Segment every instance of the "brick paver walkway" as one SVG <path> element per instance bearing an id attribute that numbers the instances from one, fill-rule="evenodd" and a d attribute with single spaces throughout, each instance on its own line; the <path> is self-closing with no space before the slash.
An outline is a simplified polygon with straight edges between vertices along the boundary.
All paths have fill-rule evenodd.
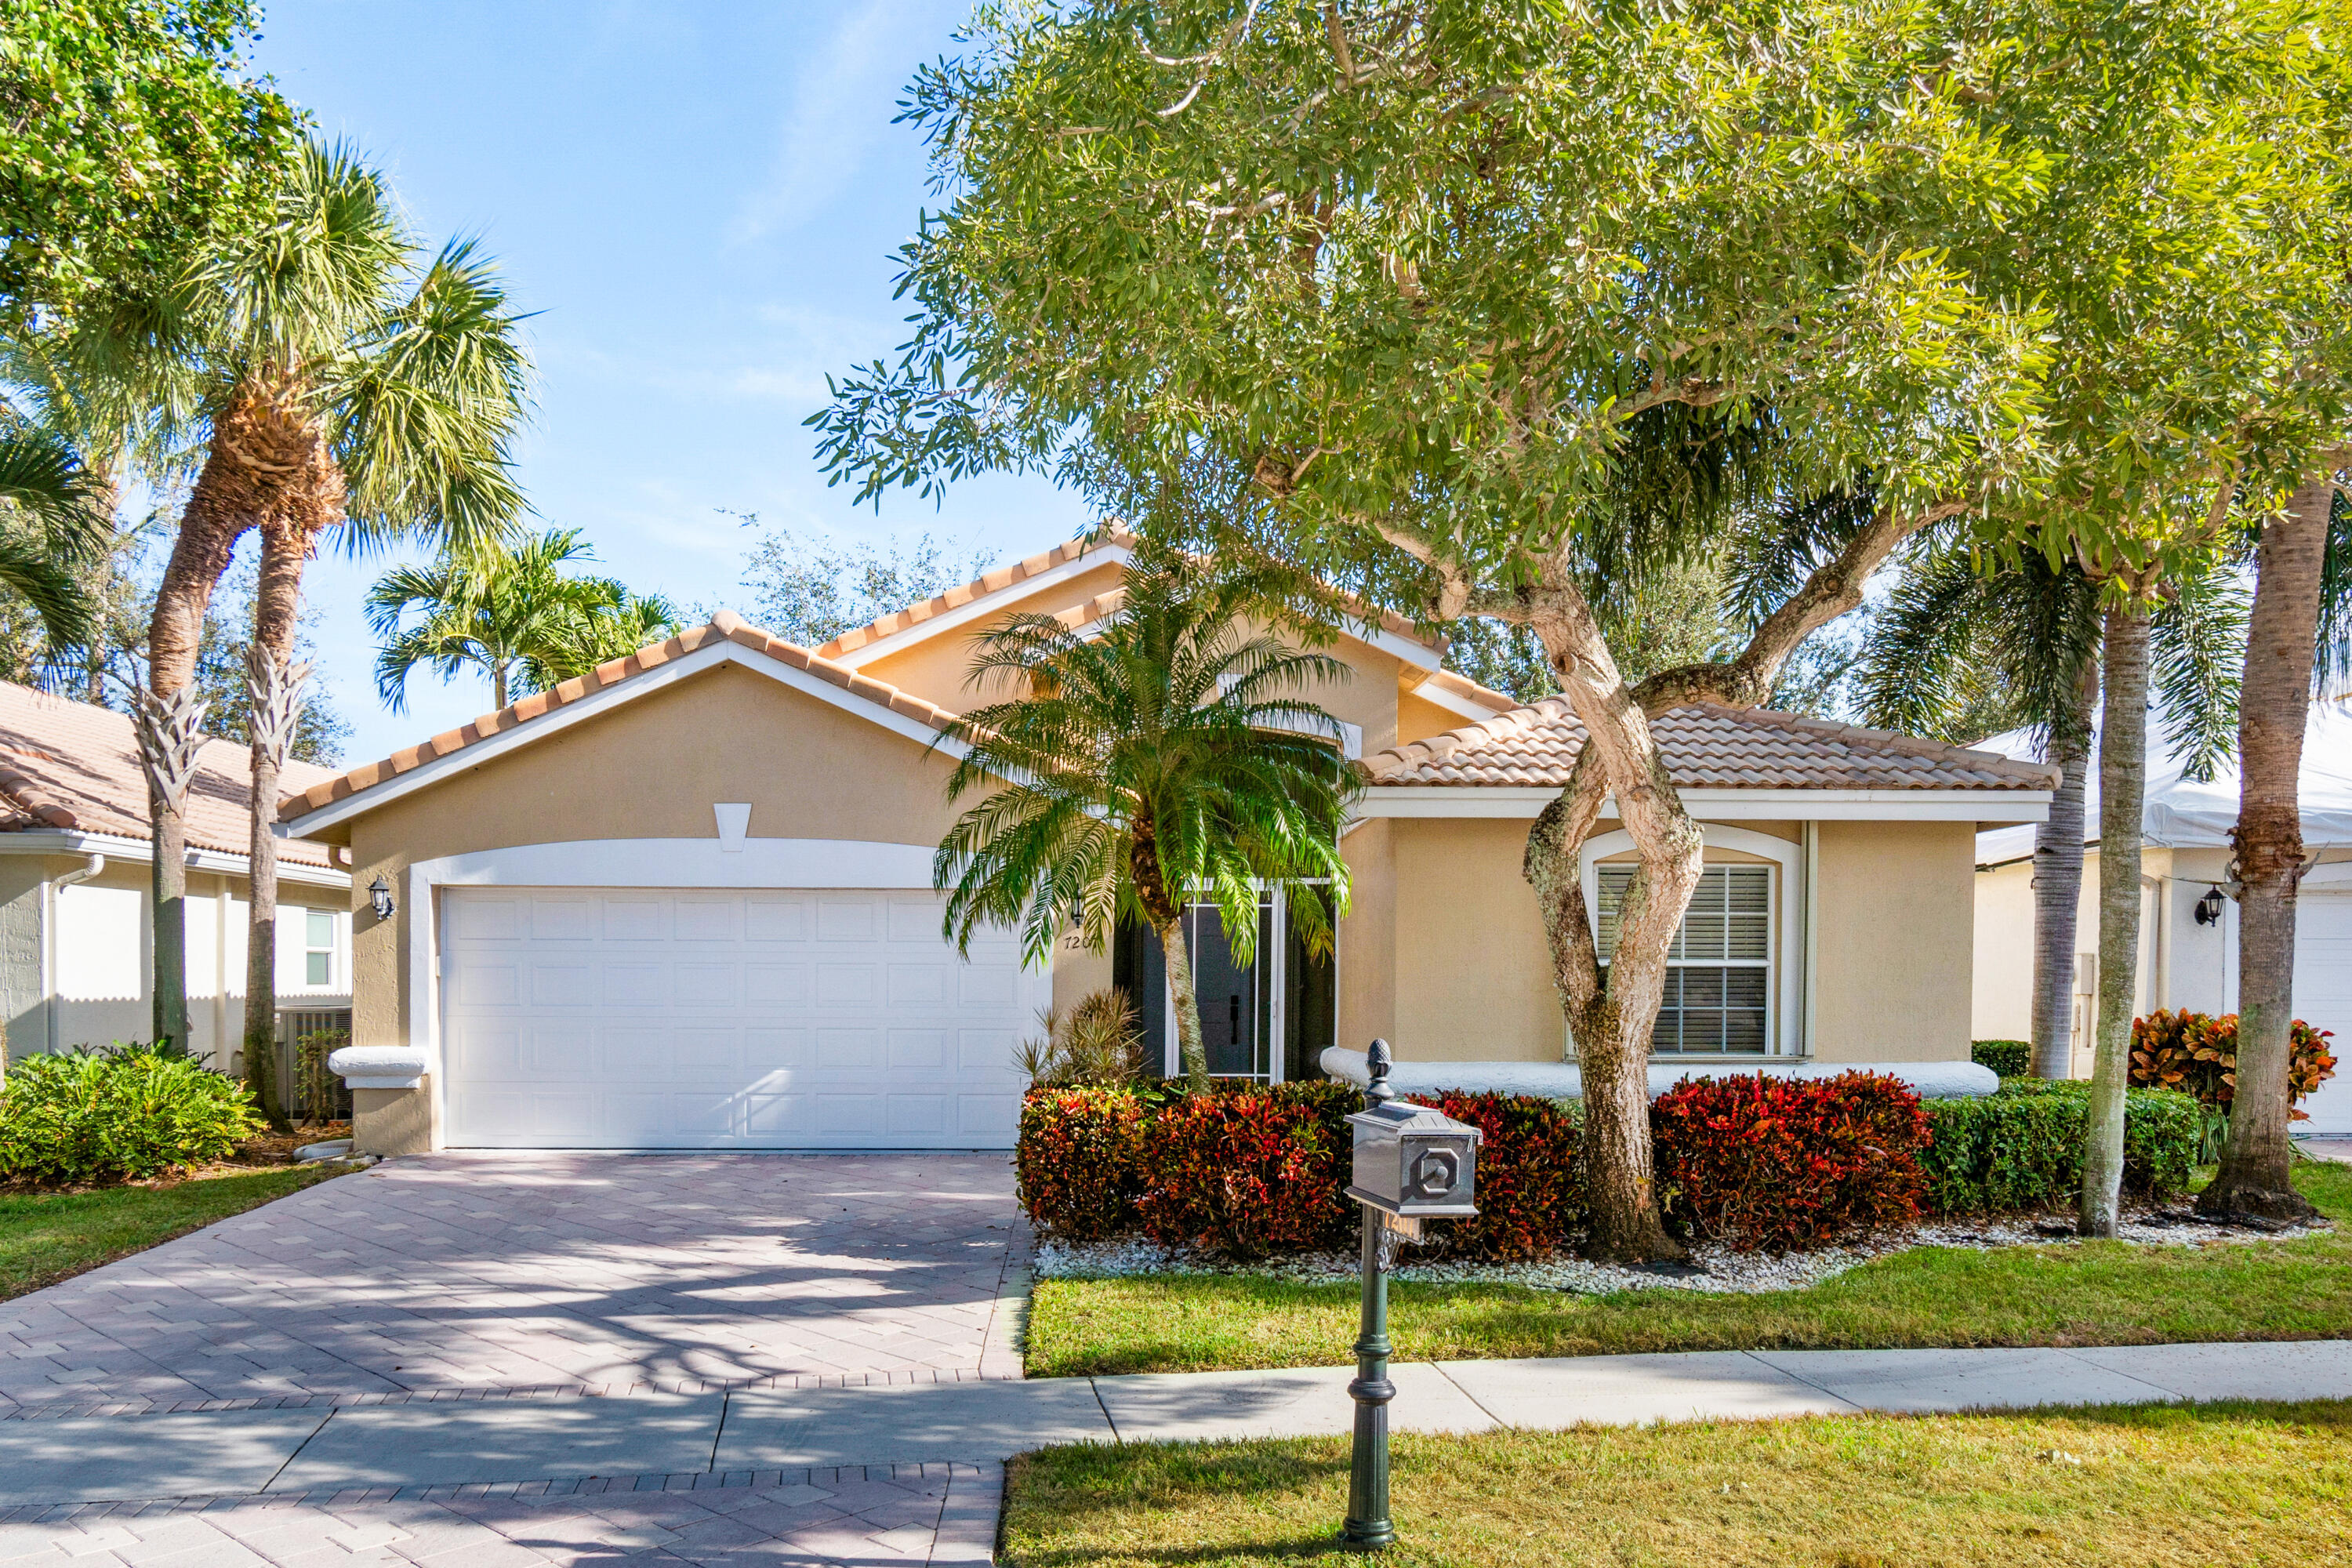
<path id="1" fill-rule="evenodd" d="M 1001 1296 L 1019 1279 L 1023 1236 L 1004 1155 L 709 1156 L 539 1152 L 415 1156 L 333 1180 L 197 1233 L 0 1306 L 0 1414 L 42 1414 L 68 1407 L 159 1409 L 204 1401 L 390 1397 L 504 1391 L 822 1381 L 899 1381 L 1018 1374 L 1017 1362 L 989 1346 Z"/>
<path id="2" fill-rule="evenodd" d="M 532 1568 L 628 1563 L 635 1568 L 797 1568 L 803 1564 L 989 1563 L 1003 1484 L 1001 1466 L 929 1464 L 740 1477 L 653 1477 L 530 1488 L 439 1487 L 415 1496 L 351 1493 L 328 1498 L 272 1496 L 92 1506 L 30 1506 L 0 1510 L 0 1568 Z"/>

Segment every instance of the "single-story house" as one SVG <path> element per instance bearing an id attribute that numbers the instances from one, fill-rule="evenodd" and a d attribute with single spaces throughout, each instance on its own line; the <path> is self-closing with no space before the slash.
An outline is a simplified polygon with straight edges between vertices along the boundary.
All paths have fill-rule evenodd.
<path id="1" fill-rule="evenodd" d="M 357 1101 L 361 1147 L 1008 1147 L 1024 1084 L 1013 1057 L 1041 1007 L 1122 982 L 1162 1051 L 1171 1037 L 1156 951 L 1140 932 L 1099 953 L 1065 946 L 1044 969 L 1025 968 L 1012 940 L 977 940 L 965 959 L 942 942 L 931 856 L 955 815 L 943 788 L 958 750 L 941 727 L 965 703 L 970 634 L 1017 610 L 1061 614 L 1081 626 L 1116 608 L 1129 549 L 1119 541 L 1067 543 L 810 650 L 729 616 L 285 800 L 284 831 L 349 853 L 355 887 L 354 1044 L 341 1060 Z M 1692 708 L 1661 721 L 1663 749 L 1706 830 L 1709 868 L 1687 926 L 1658 1049 L 1695 1062 L 1966 1061 L 1976 832 L 2043 816 L 2052 775 L 2039 765 L 1786 715 Z M 1525 707 L 1440 668 L 1441 650 L 1401 621 L 1368 616 L 1337 643 L 1353 678 L 1313 695 L 1339 720 L 1369 784 L 1345 840 L 1354 899 L 1329 958 L 1312 959 L 1269 898 L 1254 963 L 1234 964 L 1213 913 L 1198 913 L 1193 946 L 1213 1068 L 1270 1080 L 1312 1073 L 1325 1047 L 1386 1037 L 1404 1060 L 1560 1060 L 1570 1047 L 1520 857 L 1528 824 L 1561 784 L 1582 735 L 1557 700 Z M 1606 822 L 1584 873 L 1604 906 L 1630 846 Z"/>
<path id="2" fill-rule="evenodd" d="M 0 683 L 0 1023 L 8 1057 L 152 1037 L 152 852 L 147 788 L 132 721 L 123 713 L 14 684 Z M 241 1072 L 248 910 L 249 752 L 245 743 L 209 739 L 201 748 L 189 792 L 186 951 L 192 1046 L 223 1069 Z M 280 845 L 277 990 L 286 1030 L 338 1026 L 350 1010 L 350 876 L 327 845 L 294 840 Z M 335 778 L 333 770 L 289 761 L 282 777 L 291 789 Z"/>
<path id="3" fill-rule="evenodd" d="M 2234 758 L 2221 763 L 2208 781 L 2191 780 L 2158 724 L 2150 727 L 2143 816 L 2142 904 L 2135 1015 L 2163 1007 L 2221 1014 L 2238 1010 L 2238 907 L 2226 892 L 2241 785 Z M 2308 721 L 2299 792 L 2305 851 L 2313 863 L 2299 887 L 2294 983 L 2296 1015 L 2336 1035 L 2339 1057 L 2352 1042 L 2352 713 L 2342 701 L 2314 703 Z M 2033 933 L 2033 828 L 1989 830 L 1979 837 L 1973 1030 L 1979 1039 L 2031 1037 Z M 2089 1076 L 2098 979 L 2100 795 L 2095 764 L 2086 786 L 2085 862 L 2078 914 L 2073 1023 L 2075 1077 Z M 2297 1131 L 2352 1135 L 2352 1072 L 2341 1072 L 2302 1107 L 2311 1117 Z M 2019 731 L 1986 741 L 1980 748 L 2021 759 L 2039 759 L 2035 736 Z"/>

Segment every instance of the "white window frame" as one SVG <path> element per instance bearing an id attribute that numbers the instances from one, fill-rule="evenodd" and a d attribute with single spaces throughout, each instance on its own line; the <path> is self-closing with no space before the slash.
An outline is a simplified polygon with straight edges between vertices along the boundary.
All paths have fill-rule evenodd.
<path id="1" fill-rule="evenodd" d="M 338 974 L 341 918 L 336 911 L 305 908 L 303 911 L 303 929 L 304 987 L 309 990 L 335 991 L 340 984 Z M 323 983 L 310 978 L 310 959 L 322 952 L 326 955 L 328 977 Z M 322 916 L 327 923 L 327 940 L 323 948 L 311 942 L 310 921 Z"/>
<path id="2" fill-rule="evenodd" d="M 1765 1049 L 1756 1057 L 1781 1058 L 1801 1054 L 1801 999 L 1802 963 L 1796 947 L 1804 921 L 1794 903 L 1802 881 L 1803 851 L 1800 844 L 1754 831 L 1715 824 L 1704 824 L 1702 832 L 1706 848 L 1739 851 L 1768 863 L 1771 875 L 1768 913 L 1767 1007 Z M 1600 909 L 1598 865 L 1603 860 L 1633 850 L 1631 833 L 1620 830 L 1594 837 L 1580 856 L 1580 879 L 1596 935 Z M 1674 1052 L 1652 1058 L 1655 1060 L 1699 1059 L 1729 1060 L 1756 1059 L 1746 1053 Z M 1568 1059 L 1576 1058 L 1572 1035 L 1568 1039 Z M 1720 966 L 1722 961 L 1706 961 L 1705 966 Z M 1707 864 L 1738 864 L 1712 858 Z"/>

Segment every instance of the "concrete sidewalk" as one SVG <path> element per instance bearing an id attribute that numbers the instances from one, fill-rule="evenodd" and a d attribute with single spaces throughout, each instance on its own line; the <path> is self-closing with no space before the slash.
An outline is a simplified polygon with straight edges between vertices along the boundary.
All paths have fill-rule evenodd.
<path id="1" fill-rule="evenodd" d="M 0 1421 L 0 1510 L 220 1497 L 425 1499 L 435 1492 L 572 1494 L 583 1486 L 673 1490 L 809 1483 L 811 1473 L 961 1468 L 987 1474 L 1010 1456 L 1045 1445 L 1341 1433 L 1352 1419 L 1346 1367 L 1262 1372 L 951 1383 L 603 1397 L 523 1397 Z M 1392 1424 L 1400 1430 L 1450 1432 L 1882 1411 L 1911 1413 L 2187 1400 L 2352 1398 L 2352 1340 L 2072 1349 L 1745 1352 L 1397 1364 Z"/>

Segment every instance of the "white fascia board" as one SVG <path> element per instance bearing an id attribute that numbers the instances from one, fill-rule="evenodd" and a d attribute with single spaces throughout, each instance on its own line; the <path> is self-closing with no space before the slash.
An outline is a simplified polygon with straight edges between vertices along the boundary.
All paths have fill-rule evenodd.
<path id="1" fill-rule="evenodd" d="M 1422 700 L 1475 722 L 1496 717 L 1501 712 L 1509 710 L 1493 710 L 1464 695 L 1444 690 L 1433 680 L 1426 680 L 1411 689 L 1411 694 Z"/>
<path id="2" fill-rule="evenodd" d="M 482 764 L 711 668 L 732 664 L 769 678 L 928 747 L 935 744 L 945 755 L 960 760 L 968 749 L 928 725 L 769 655 L 723 638 L 551 710 L 499 734 L 477 742 L 283 824 L 288 837 L 305 838 L 462 772 Z"/>
<path id="3" fill-rule="evenodd" d="M 1873 820 L 2038 822 L 2046 819 L 2051 792 L 1967 790 L 1682 790 L 1681 799 L 1693 816 L 1705 820 Z M 1377 785 L 1366 791 L 1357 809 L 1361 816 L 1403 818 L 1534 818 L 1561 792 L 1544 786 Z M 1615 816 L 1614 798 L 1603 802 L 1601 816 Z"/>
<path id="4" fill-rule="evenodd" d="M 142 864 L 152 862 L 152 840 L 72 830 L 45 830 L 0 835 L 0 854 L 37 854 L 47 856 L 103 856 L 111 861 Z M 348 889 L 352 880 L 348 870 L 282 859 L 278 866 L 278 879 L 312 886 Z M 188 869 L 244 878 L 250 874 L 247 856 L 193 847 L 185 855 Z"/>
<path id="5" fill-rule="evenodd" d="M 1126 565 L 1132 557 L 1127 546 L 1108 543 L 1088 548 L 1071 560 L 977 597 L 962 605 L 832 658 L 834 662 L 854 669 L 988 616 L 1013 602 L 1106 565 Z"/>
<path id="6" fill-rule="evenodd" d="M 1339 628 L 1343 634 L 1391 656 L 1408 667 L 1434 671 L 1442 660 L 1442 649 L 1397 634 L 1377 623 L 1343 616 Z"/>

